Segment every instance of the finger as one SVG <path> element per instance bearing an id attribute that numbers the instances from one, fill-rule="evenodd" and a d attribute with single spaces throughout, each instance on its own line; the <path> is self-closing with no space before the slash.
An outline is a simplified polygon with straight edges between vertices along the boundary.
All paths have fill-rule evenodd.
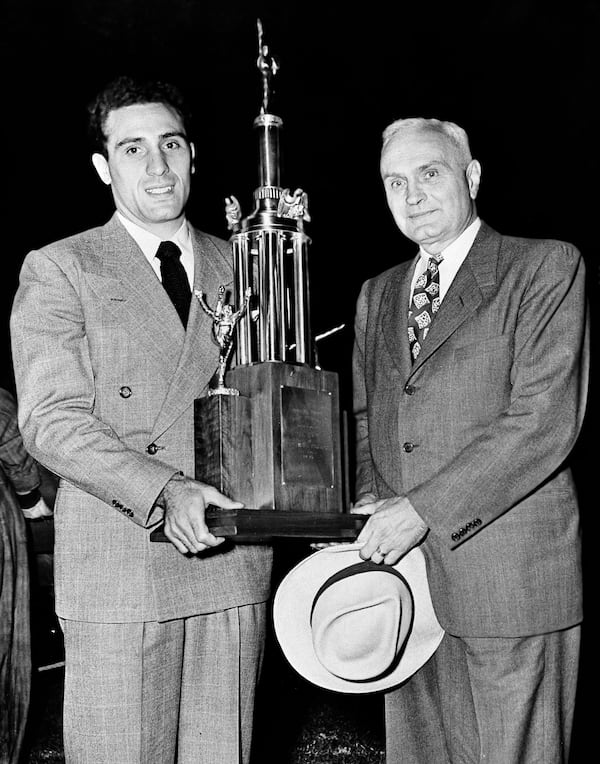
<path id="1" fill-rule="evenodd" d="M 244 504 L 241 502 L 232 500 L 212 486 L 206 485 L 203 484 L 204 492 L 204 496 L 206 504 L 210 504 L 223 509 L 234 509 L 243 508 Z"/>
<path id="2" fill-rule="evenodd" d="M 371 561 L 374 562 L 378 564 L 382 564 L 385 560 L 385 553 L 378 549 L 376 549 L 371 556 Z"/>
<path id="3" fill-rule="evenodd" d="M 386 554 L 383 562 L 387 565 L 394 566 L 405 554 L 399 550 L 395 549 Z"/>
<path id="4" fill-rule="evenodd" d="M 172 530 L 170 526 L 169 527 L 166 522 L 163 528 L 166 537 L 176 548 L 181 554 L 186 554 L 190 552 L 189 545 Z"/>
<path id="5" fill-rule="evenodd" d="M 194 544 L 195 548 L 195 552 L 205 551 L 209 547 L 215 547 L 222 543 L 225 539 L 224 537 L 217 537 L 210 532 L 204 521 L 204 516 L 193 516 L 190 525 L 190 534 L 187 535 L 188 540 Z"/>
<path id="6" fill-rule="evenodd" d="M 200 516 L 196 515 L 181 518 L 167 517 L 165 521 L 165 534 L 169 539 L 174 539 L 185 547 L 185 551 L 194 554 L 204 551 L 208 546 L 205 542 L 205 536 L 211 535 L 206 527 L 202 513 Z"/>
<path id="7" fill-rule="evenodd" d="M 350 514 L 360 514 L 369 515 L 373 514 L 376 510 L 375 505 L 371 504 L 359 505 L 358 504 L 353 506 L 350 510 Z"/>
<path id="8" fill-rule="evenodd" d="M 208 533 L 207 536 L 203 537 L 203 541 L 201 543 L 203 544 L 205 549 L 209 547 L 213 548 L 220 545 L 225 541 L 225 537 L 218 536 L 214 536 L 212 533 Z"/>
<path id="9" fill-rule="evenodd" d="M 357 536 L 355 543 L 364 546 L 368 543 L 372 535 L 372 530 L 371 526 L 370 521 L 368 521 L 363 527 L 360 532 Z"/>
<path id="10" fill-rule="evenodd" d="M 378 544 L 376 538 L 371 535 L 368 539 L 363 545 L 359 552 L 359 556 L 364 560 L 372 559 L 378 548 Z M 373 560 L 376 561 L 380 561 L 384 558 L 382 556 L 380 560 Z"/>

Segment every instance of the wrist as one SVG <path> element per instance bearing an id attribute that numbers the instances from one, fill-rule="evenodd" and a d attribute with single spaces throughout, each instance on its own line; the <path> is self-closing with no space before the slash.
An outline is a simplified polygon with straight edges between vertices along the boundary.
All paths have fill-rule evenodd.
<path id="1" fill-rule="evenodd" d="M 177 484 L 187 481 L 183 472 L 179 471 L 171 476 L 171 477 L 165 485 L 154 503 L 164 509 L 170 498 L 177 489 Z"/>

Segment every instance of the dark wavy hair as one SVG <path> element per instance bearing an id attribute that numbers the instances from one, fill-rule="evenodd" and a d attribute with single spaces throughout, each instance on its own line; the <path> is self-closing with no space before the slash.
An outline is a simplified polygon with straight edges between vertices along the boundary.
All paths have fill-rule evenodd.
<path id="1" fill-rule="evenodd" d="M 107 119 L 111 111 L 124 107 L 138 104 L 163 103 L 174 109 L 180 116 L 187 134 L 189 134 L 191 126 L 191 116 L 188 110 L 182 93 L 175 85 L 159 80 L 146 80 L 136 79 L 130 76 L 119 76 L 106 85 L 88 106 L 88 131 L 92 152 L 98 152 L 107 157 L 107 137 L 104 130 Z"/>

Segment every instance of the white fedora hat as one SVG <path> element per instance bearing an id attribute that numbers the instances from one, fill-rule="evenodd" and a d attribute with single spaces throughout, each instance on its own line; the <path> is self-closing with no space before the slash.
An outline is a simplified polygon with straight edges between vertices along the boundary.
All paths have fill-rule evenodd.
<path id="1" fill-rule="evenodd" d="M 299 674 L 320 687 L 346 693 L 366 693 L 387 690 L 407 680 L 431 657 L 442 640 L 444 632 L 436 618 L 429 591 L 423 554 L 417 546 L 393 566 L 361 561 L 358 544 L 341 544 L 322 549 L 301 561 L 282 580 L 274 596 L 273 612 L 275 633 L 286 658 Z"/>

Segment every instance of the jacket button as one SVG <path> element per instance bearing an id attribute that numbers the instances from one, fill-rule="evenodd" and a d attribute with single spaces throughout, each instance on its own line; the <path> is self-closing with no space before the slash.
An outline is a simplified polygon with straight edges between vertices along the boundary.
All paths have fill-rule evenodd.
<path id="1" fill-rule="evenodd" d="M 414 386 L 410 384 L 406 384 L 404 388 L 404 390 L 405 394 L 409 395 L 413 395 L 416 389 Z"/>
<path id="2" fill-rule="evenodd" d="M 152 443 L 147 446 L 146 450 L 148 454 L 153 455 L 154 455 L 158 452 L 159 448 L 158 447 L 155 443 Z"/>
<path id="3" fill-rule="evenodd" d="M 411 453 L 415 447 L 413 443 L 411 442 L 405 442 L 402 447 L 405 452 L 407 453 Z"/>
<path id="4" fill-rule="evenodd" d="M 132 395 L 132 391 L 130 387 L 126 386 L 122 386 L 119 390 L 119 394 L 122 398 L 126 399 L 130 397 Z"/>

